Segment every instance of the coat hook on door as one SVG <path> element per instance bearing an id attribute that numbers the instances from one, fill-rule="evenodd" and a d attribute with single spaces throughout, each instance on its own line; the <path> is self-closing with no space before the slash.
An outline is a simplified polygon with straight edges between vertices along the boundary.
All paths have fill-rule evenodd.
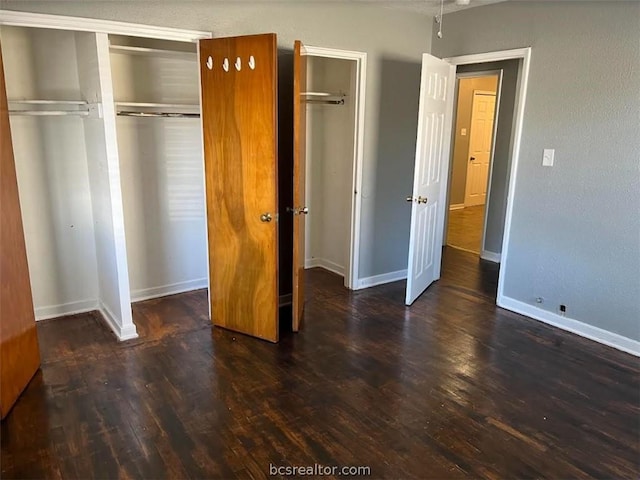
<path id="1" fill-rule="evenodd" d="M 250 56 L 249 59 L 248 64 L 250 69 L 253 70 L 255 69 L 255 60 L 254 56 Z"/>
<path id="2" fill-rule="evenodd" d="M 213 58 L 210 56 L 209 55 L 206 61 L 206 65 L 209 70 L 212 70 L 213 66 Z"/>
<path id="3" fill-rule="evenodd" d="M 239 57 L 237 57 L 235 63 L 235 67 L 237 71 L 240 71 L 241 69 L 241 58 Z"/>
<path id="4" fill-rule="evenodd" d="M 228 72 L 229 70 L 229 62 L 228 58 L 225 58 L 223 62 L 223 68 L 225 72 Z"/>

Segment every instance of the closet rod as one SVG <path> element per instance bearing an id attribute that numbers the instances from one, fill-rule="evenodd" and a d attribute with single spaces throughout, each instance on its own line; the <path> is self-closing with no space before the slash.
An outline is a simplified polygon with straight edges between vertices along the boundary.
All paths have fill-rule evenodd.
<path id="1" fill-rule="evenodd" d="M 343 105 L 345 103 L 344 99 L 336 100 L 317 100 L 307 99 L 305 103 L 320 104 Z"/>
<path id="2" fill-rule="evenodd" d="M 154 113 L 147 112 L 125 111 L 121 111 L 117 112 L 117 116 L 143 117 L 154 117 L 177 118 L 199 118 L 201 114 L 197 113 L 186 113 L 164 112 L 152 112 Z"/>

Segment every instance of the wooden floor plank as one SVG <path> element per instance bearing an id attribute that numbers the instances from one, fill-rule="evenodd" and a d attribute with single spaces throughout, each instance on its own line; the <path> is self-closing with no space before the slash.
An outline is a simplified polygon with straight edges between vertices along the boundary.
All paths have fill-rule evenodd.
<path id="1" fill-rule="evenodd" d="M 463 251 L 445 249 L 443 278 L 427 290 L 411 308 L 404 306 L 404 281 L 351 293 L 342 287 L 342 278 L 320 269 L 309 270 L 304 329 L 300 333 L 284 335 L 277 346 L 210 326 L 206 291 L 197 291 L 138 303 L 133 308 L 140 339 L 119 344 L 93 313 L 37 323 L 43 366 L 1 427 L 1 478 L 269 478 L 269 465 L 358 465 L 371 467 L 372 478 L 638 478 L 640 474 L 640 366 L 637 358 L 495 307 L 497 267 Z"/>

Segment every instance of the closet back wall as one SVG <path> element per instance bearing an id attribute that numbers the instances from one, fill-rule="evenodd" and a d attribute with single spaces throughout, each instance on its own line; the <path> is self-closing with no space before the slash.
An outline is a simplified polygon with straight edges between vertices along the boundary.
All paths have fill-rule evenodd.
<path id="1" fill-rule="evenodd" d="M 96 258 L 91 197 L 89 183 L 83 119 L 79 117 L 40 117 L 11 115 L 10 119 L 29 268 L 36 318 L 40 319 L 57 316 L 63 313 L 95 307 L 98 292 Z M 81 100 L 76 51 L 76 40 L 74 32 L 7 27 L 2 27 L 0 33 L 4 57 L 8 99 Z"/>
<path id="2" fill-rule="evenodd" d="M 118 148 L 120 159 L 129 273 L 132 300 L 136 300 L 207 287 L 207 251 L 201 128 L 199 118 L 182 118 L 126 117 L 120 116 L 117 120 Z M 186 105 L 194 105 L 197 112 L 199 101 L 198 67 L 195 52 L 192 58 L 177 58 L 149 55 L 134 55 L 111 52 L 115 102 L 131 102 Z M 154 110 L 164 109 L 161 105 Z"/>

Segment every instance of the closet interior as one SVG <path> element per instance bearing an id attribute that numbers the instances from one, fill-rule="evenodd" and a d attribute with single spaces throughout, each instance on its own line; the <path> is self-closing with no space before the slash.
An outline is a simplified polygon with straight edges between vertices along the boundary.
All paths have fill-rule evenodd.
<path id="1" fill-rule="evenodd" d="M 169 41 L 93 32 L 3 25 L 0 29 L 11 129 L 35 314 L 37 320 L 97 310 L 121 341 L 138 336 L 131 316 L 131 301 L 207 287 L 207 255 L 198 66 L 195 41 L 211 36 L 205 32 L 179 32 L 190 41 Z"/>
<path id="2" fill-rule="evenodd" d="M 356 114 L 354 93 L 356 89 L 356 61 L 307 55 L 307 89 L 306 93 L 307 115 L 306 166 L 306 193 L 309 212 L 307 217 L 305 243 L 305 268 L 321 267 L 343 276 L 349 268 L 349 247 L 351 231 L 351 212 L 349 207 L 352 203 L 352 186 L 355 156 L 355 128 Z"/>
<path id="3" fill-rule="evenodd" d="M 129 277 L 131 296 L 134 301 L 207 287 L 208 279 L 202 131 L 200 120 L 198 63 L 195 43 L 178 42 L 109 35 L 110 59 L 116 111 L 116 120 Z"/>

